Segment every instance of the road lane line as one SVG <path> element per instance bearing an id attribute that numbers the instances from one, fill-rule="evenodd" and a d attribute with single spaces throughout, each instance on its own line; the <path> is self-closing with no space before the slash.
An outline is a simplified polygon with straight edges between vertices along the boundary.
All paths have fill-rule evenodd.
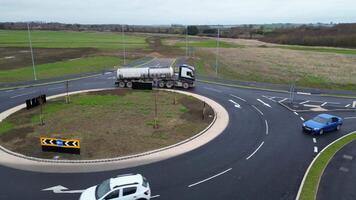
<path id="1" fill-rule="evenodd" d="M 302 95 L 306 95 L 310 96 L 311 94 L 312 93 L 301 92 L 297 92 L 297 94 Z"/>
<path id="2" fill-rule="evenodd" d="M 47 90 L 53 90 L 60 89 L 64 89 L 64 86 L 59 87 L 50 88 Z"/>
<path id="3" fill-rule="evenodd" d="M 356 101 L 353 101 L 352 107 L 355 108 L 356 106 Z"/>
<path id="4" fill-rule="evenodd" d="M 242 98 L 232 94 L 229 95 L 231 96 L 238 99 L 243 100 L 241 101 L 248 102 L 246 100 Z"/>
<path id="5" fill-rule="evenodd" d="M 269 131 L 268 121 L 266 120 L 265 119 L 266 131 L 266 135 L 268 135 Z"/>
<path id="6" fill-rule="evenodd" d="M 257 99 L 257 101 L 258 101 L 264 105 L 270 108 L 272 107 L 268 104 L 264 102 L 260 99 Z"/>
<path id="7" fill-rule="evenodd" d="M 356 117 L 346 117 L 343 119 L 356 119 Z"/>
<path id="8" fill-rule="evenodd" d="M 293 112 L 294 114 L 298 116 L 299 114 L 297 112 Z"/>
<path id="9" fill-rule="evenodd" d="M 262 115 L 264 115 L 262 111 L 257 108 L 256 106 L 252 105 L 252 107 L 256 110 Z"/>
<path id="10" fill-rule="evenodd" d="M 7 90 L 6 93 L 13 92 L 15 90 Z"/>
<path id="11" fill-rule="evenodd" d="M 304 121 L 306 120 L 302 117 L 299 118 L 303 121 Z"/>
<path id="12" fill-rule="evenodd" d="M 313 138 L 313 143 L 317 143 L 316 138 Z"/>
<path id="13" fill-rule="evenodd" d="M 210 180 L 217 177 L 222 175 L 230 171 L 231 170 L 233 169 L 231 168 L 228 169 L 215 175 L 203 180 L 193 184 L 192 184 L 187 187 L 193 187 L 200 184 Z"/>
<path id="14" fill-rule="evenodd" d="M 305 104 L 311 101 L 308 100 L 300 103 L 301 105 L 304 104 Z"/>
<path id="15" fill-rule="evenodd" d="M 351 106 L 351 104 L 349 104 L 345 106 L 346 108 Z"/>
<path id="16" fill-rule="evenodd" d="M 326 102 L 321 105 L 321 106 L 325 106 L 328 102 Z"/>
<path id="17" fill-rule="evenodd" d="M 280 99 L 279 103 L 282 103 L 288 99 L 289 98 L 285 98 L 281 100 Z"/>
<path id="18" fill-rule="evenodd" d="M 34 92 L 19 94 L 21 95 L 16 95 L 9 98 L 15 98 L 27 95 L 35 93 L 35 91 L 32 91 Z"/>
<path id="19" fill-rule="evenodd" d="M 246 158 L 246 160 L 249 160 L 263 145 L 264 144 L 264 140 L 259 146 L 251 155 Z"/>
<path id="20" fill-rule="evenodd" d="M 160 195 L 153 195 L 155 196 L 151 196 L 151 199 L 160 197 Z"/>
<path id="21" fill-rule="evenodd" d="M 205 89 L 216 92 L 221 93 L 222 93 L 222 91 L 212 88 L 208 87 L 204 87 Z"/>
<path id="22" fill-rule="evenodd" d="M 318 153 L 318 147 L 314 146 L 314 153 Z"/>

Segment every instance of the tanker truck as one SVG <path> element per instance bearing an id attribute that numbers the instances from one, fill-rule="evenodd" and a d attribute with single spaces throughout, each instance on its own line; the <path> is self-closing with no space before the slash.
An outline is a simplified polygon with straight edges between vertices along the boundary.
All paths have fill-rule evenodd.
<path id="1" fill-rule="evenodd" d="M 168 88 L 179 87 L 186 89 L 194 87 L 195 77 L 195 67 L 184 64 L 179 66 L 177 74 L 172 67 L 159 67 L 161 68 L 153 67 L 127 68 L 119 68 L 117 71 L 117 79 L 115 83 L 118 87 L 123 88 L 125 87 L 130 88 L 132 87 L 133 83 L 137 82 L 144 83 L 150 83 L 159 87 L 160 88 L 164 88 L 164 87 Z"/>

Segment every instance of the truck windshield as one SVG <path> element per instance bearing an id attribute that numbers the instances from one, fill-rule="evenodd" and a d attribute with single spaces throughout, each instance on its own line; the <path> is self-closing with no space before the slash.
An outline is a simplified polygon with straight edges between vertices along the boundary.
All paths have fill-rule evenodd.
<path id="1" fill-rule="evenodd" d="M 328 119 L 318 116 L 314 118 L 313 121 L 324 124 L 328 122 Z"/>
<path id="2" fill-rule="evenodd" d="M 96 187 L 96 191 L 95 196 L 96 194 L 96 199 L 100 199 L 102 197 L 110 191 L 110 179 L 103 181 L 101 184 Z"/>

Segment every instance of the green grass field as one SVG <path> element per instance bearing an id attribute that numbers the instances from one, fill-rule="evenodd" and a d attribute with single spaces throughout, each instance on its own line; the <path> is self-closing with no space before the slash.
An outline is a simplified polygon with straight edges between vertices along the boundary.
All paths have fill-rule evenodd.
<path id="1" fill-rule="evenodd" d="M 202 40 L 200 41 L 189 41 L 189 47 L 204 48 L 216 48 L 217 44 L 216 40 Z M 219 44 L 220 48 L 240 48 L 244 47 L 242 45 L 234 44 L 226 42 L 223 42 L 221 40 Z M 180 47 L 186 47 L 186 43 L 184 42 L 179 42 L 175 44 L 175 46 Z"/>
<path id="2" fill-rule="evenodd" d="M 32 44 L 34 48 L 86 48 L 109 49 L 123 49 L 124 47 L 128 49 L 144 48 L 149 47 L 145 40 L 145 37 L 134 36 L 130 35 L 125 35 L 124 42 L 121 34 L 117 33 L 95 32 L 83 32 L 49 31 L 31 31 Z M 28 35 L 27 31 L 18 31 L 0 30 L 0 47 L 29 47 Z"/>
<path id="3" fill-rule="evenodd" d="M 316 199 L 316 197 L 318 190 L 320 180 L 323 173 L 325 169 L 334 155 L 341 149 L 346 145 L 355 140 L 356 140 L 356 132 L 346 137 L 345 137 L 332 145 L 322 152 L 316 161 L 311 168 L 302 187 L 302 191 L 299 199 L 302 200 L 312 200 Z"/>
<path id="4" fill-rule="evenodd" d="M 44 79 L 52 77 L 57 77 L 65 75 L 73 74 L 77 74 L 90 72 L 94 72 L 106 69 L 113 69 L 114 67 L 123 63 L 122 59 L 118 57 L 108 56 L 97 56 L 91 57 L 83 58 L 72 60 L 58 62 L 39 65 L 35 66 L 38 79 Z M 10 70 L 0 71 L 0 82 L 11 82 L 22 81 L 33 80 L 33 69 L 32 66 Z"/>
<path id="5" fill-rule="evenodd" d="M 340 48 L 318 47 L 301 46 L 295 45 L 296 46 L 289 45 L 285 45 L 287 46 L 282 46 L 272 47 L 274 48 L 278 48 L 294 50 L 303 51 L 308 51 L 326 53 L 330 53 L 343 54 L 352 55 L 356 55 L 356 49 L 344 49 Z"/>

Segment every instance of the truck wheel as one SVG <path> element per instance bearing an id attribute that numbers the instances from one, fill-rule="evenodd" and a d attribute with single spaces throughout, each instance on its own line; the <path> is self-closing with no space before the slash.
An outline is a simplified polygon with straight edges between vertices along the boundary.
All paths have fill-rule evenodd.
<path id="1" fill-rule="evenodd" d="M 161 88 L 164 88 L 165 87 L 165 83 L 163 82 L 159 82 L 158 86 Z"/>
<path id="2" fill-rule="evenodd" d="M 183 83 L 183 87 L 184 89 L 188 89 L 189 88 L 189 84 L 187 83 Z"/>
<path id="3" fill-rule="evenodd" d="M 126 85 L 127 88 L 132 88 L 132 82 L 127 82 Z"/>
<path id="4" fill-rule="evenodd" d="M 120 88 L 124 88 L 125 86 L 125 82 L 120 81 L 118 84 L 118 85 Z"/>
<path id="5" fill-rule="evenodd" d="M 166 85 L 167 88 L 171 89 L 173 87 L 173 83 L 171 82 L 167 82 Z"/>

